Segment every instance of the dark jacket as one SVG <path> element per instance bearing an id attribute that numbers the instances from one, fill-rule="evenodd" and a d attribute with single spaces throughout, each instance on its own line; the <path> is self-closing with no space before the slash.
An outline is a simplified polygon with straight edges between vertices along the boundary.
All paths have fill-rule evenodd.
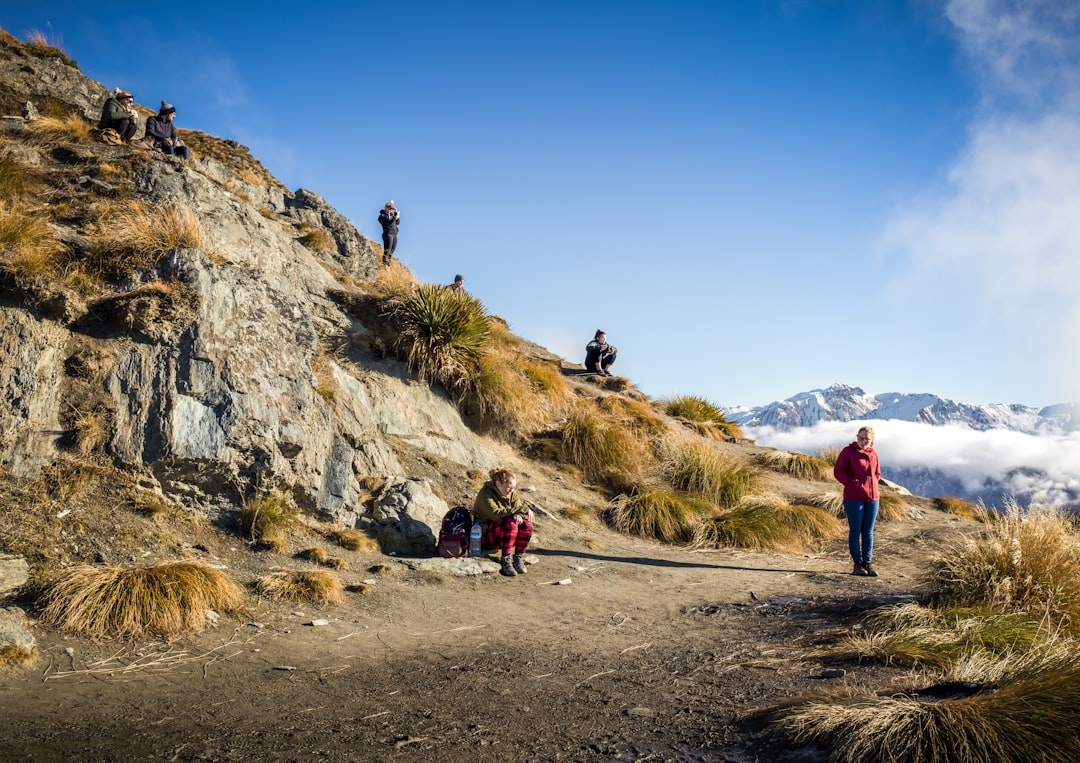
<path id="1" fill-rule="evenodd" d="M 378 220 L 384 231 L 384 232 L 397 233 L 400 220 L 400 213 L 395 209 L 388 210 L 384 208 L 379 212 Z"/>
<path id="2" fill-rule="evenodd" d="M 852 442 L 840 452 L 833 470 L 834 476 L 844 487 L 843 500 L 870 501 L 880 499 L 879 482 L 881 474 L 877 453 L 872 446 L 865 449 L 860 448 L 857 442 Z"/>
<path id="3" fill-rule="evenodd" d="M 603 343 L 595 338 L 586 345 L 586 357 L 585 364 L 587 368 L 591 368 L 596 364 L 607 358 L 613 358 L 616 352 L 615 348 L 607 343 Z"/>
<path id="4" fill-rule="evenodd" d="M 157 148 L 162 149 L 165 144 L 166 139 L 171 139 L 173 147 L 179 143 L 177 131 L 173 122 L 164 120 L 159 116 L 155 115 L 147 118 L 145 128 L 145 137 L 152 139 Z"/>
<path id="5" fill-rule="evenodd" d="M 99 129 L 103 129 L 113 127 L 119 122 L 132 119 L 131 113 L 119 101 L 116 97 L 109 97 L 105 103 L 102 110 L 102 114 L 98 125 Z"/>
<path id="6" fill-rule="evenodd" d="M 493 481 L 488 480 L 482 487 L 475 500 L 473 510 L 474 518 L 480 522 L 485 533 L 491 522 L 498 522 L 506 517 L 515 515 L 528 516 L 528 508 L 518 496 L 516 491 L 508 498 L 501 497 L 498 492 Z"/>

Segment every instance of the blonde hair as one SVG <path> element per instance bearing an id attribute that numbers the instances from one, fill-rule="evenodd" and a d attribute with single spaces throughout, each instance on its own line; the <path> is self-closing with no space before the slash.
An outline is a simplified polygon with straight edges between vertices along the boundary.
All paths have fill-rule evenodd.
<path id="1" fill-rule="evenodd" d="M 494 482 L 500 482 L 504 483 L 512 480 L 516 480 L 516 475 L 508 467 L 497 467 L 489 472 L 490 479 Z"/>
<path id="2" fill-rule="evenodd" d="M 874 441 L 875 433 L 873 428 L 869 426 L 863 426 L 858 430 L 857 434 L 865 432 L 869 436 L 871 441 Z"/>

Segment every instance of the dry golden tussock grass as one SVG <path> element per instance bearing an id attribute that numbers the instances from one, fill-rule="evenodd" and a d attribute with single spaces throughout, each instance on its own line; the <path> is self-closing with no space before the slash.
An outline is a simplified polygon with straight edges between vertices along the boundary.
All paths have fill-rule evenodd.
<path id="1" fill-rule="evenodd" d="M 344 591 L 343 584 L 333 573 L 322 570 L 307 571 L 283 571 L 269 574 L 258 579 L 256 583 L 256 590 L 263 595 L 275 601 L 329 605 L 340 604 L 344 599 Z"/>
<path id="2" fill-rule="evenodd" d="M 0 670 L 7 668 L 13 668 L 28 667 L 32 665 L 36 662 L 36 656 L 33 650 L 27 648 L 19 645 L 11 644 L 0 646 Z"/>
<path id="3" fill-rule="evenodd" d="M 760 482 L 757 472 L 749 465 L 719 453 L 713 442 L 677 438 L 666 443 L 661 469 L 664 479 L 674 488 L 694 495 L 723 508 L 734 506 L 744 497 L 754 492 Z"/>
<path id="4" fill-rule="evenodd" d="M 934 505 L 939 510 L 952 515 L 975 520 L 985 521 L 987 512 L 986 508 L 965 499 L 953 497 L 939 497 L 934 499 Z"/>
<path id="5" fill-rule="evenodd" d="M 0 201 L 0 270 L 19 281 L 31 281 L 40 279 L 56 274 L 59 264 L 59 257 L 64 247 L 53 230 L 44 219 L 34 214 L 27 213 L 19 209 L 15 202 Z"/>
<path id="6" fill-rule="evenodd" d="M 832 471 L 833 465 L 819 457 L 795 452 L 775 451 L 758 454 L 757 461 L 765 468 L 803 480 L 828 482 L 834 479 Z"/>
<path id="7" fill-rule="evenodd" d="M 326 534 L 327 539 L 343 548 L 353 551 L 365 553 L 379 553 L 380 547 L 377 540 L 361 530 L 348 528 L 333 530 Z"/>
<path id="8" fill-rule="evenodd" d="M 285 495 L 275 492 L 257 494 L 254 498 L 243 500 L 238 524 L 241 530 L 248 534 L 253 542 L 266 546 L 280 553 L 287 549 L 292 530 L 296 520 L 296 508 Z"/>
<path id="9" fill-rule="evenodd" d="M 86 143 L 92 140 L 94 127 L 82 117 L 77 115 L 70 115 L 61 117 L 41 116 L 27 124 L 27 130 L 33 143 L 41 147 L 47 148 L 66 143 Z"/>
<path id="10" fill-rule="evenodd" d="M 59 629 L 94 639 L 110 636 L 138 638 L 149 636 L 168 636 L 201 631 L 206 627 L 209 609 L 223 614 L 238 611 L 246 601 L 241 587 L 221 571 L 195 561 L 174 561 L 147 567 L 131 568 L 82 565 L 62 571 L 44 590 L 40 620 Z"/>
<path id="11" fill-rule="evenodd" d="M 793 505 L 776 496 L 748 496 L 740 501 L 735 507 L 715 514 L 703 524 L 697 542 L 706 545 L 722 547 L 729 546 L 760 550 L 798 552 L 819 549 L 824 542 L 838 539 L 844 536 L 846 527 L 835 517 L 820 509 L 804 505 Z"/>
<path id="12" fill-rule="evenodd" d="M 701 522 L 714 509 L 710 503 L 682 492 L 663 488 L 641 491 L 629 496 L 622 495 L 613 500 L 610 509 L 605 513 L 609 523 L 620 532 L 670 543 L 691 541 L 695 536 Z"/>
<path id="13" fill-rule="evenodd" d="M 75 447 L 80 456 L 87 457 L 104 446 L 108 438 L 110 426 L 108 414 L 100 410 L 76 411 L 74 421 L 74 437 Z"/>
<path id="14" fill-rule="evenodd" d="M 186 206 L 170 203 L 154 206 L 138 198 L 99 206 L 96 211 L 98 217 L 88 226 L 91 254 L 90 268 L 94 271 L 110 277 L 117 277 L 153 268 L 165 253 L 185 248 L 201 249 L 203 244 L 202 228 L 196 215 Z"/>

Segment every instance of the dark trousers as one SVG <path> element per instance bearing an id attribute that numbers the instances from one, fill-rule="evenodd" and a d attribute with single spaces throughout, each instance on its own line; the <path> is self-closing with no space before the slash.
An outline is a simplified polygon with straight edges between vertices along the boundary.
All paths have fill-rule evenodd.
<path id="1" fill-rule="evenodd" d="M 122 138 L 126 143 L 131 140 L 138 128 L 137 123 L 133 119 L 124 118 L 126 119 L 116 120 L 106 126 L 115 130 Z"/>
<path id="2" fill-rule="evenodd" d="M 392 257 L 396 248 L 397 240 L 397 231 L 392 231 L 384 230 L 382 235 L 384 254 L 384 260 L 387 261 Z"/>
<path id="3" fill-rule="evenodd" d="M 183 145 L 177 146 L 171 146 L 166 144 L 162 144 L 161 148 L 164 153 L 175 155 L 185 160 L 189 158 L 188 147 Z"/>

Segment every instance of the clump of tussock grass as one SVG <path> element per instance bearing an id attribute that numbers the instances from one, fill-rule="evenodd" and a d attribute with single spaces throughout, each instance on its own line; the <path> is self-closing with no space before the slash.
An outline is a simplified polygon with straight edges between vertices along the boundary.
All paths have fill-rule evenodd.
<path id="1" fill-rule="evenodd" d="M 103 411 L 95 409 L 84 411 L 74 411 L 75 415 L 73 424 L 75 449 L 82 457 L 87 457 L 92 453 L 101 449 L 107 440 L 110 426 L 108 414 Z"/>
<path id="2" fill-rule="evenodd" d="M 863 629 L 847 641 L 859 654 L 890 663 L 927 666 L 946 670 L 960 661 L 974 664 L 975 657 L 981 655 L 984 666 L 1013 661 L 1014 656 L 1027 654 L 1042 644 L 1056 640 L 1041 623 L 1027 615 L 1015 613 L 1003 613 L 983 608 L 959 608 L 937 609 L 916 603 L 875 609 L 862 619 Z M 976 683 L 990 679 L 978 678 Z"/>
<path id="3" fill-rule="evenodd" d="M 477 428 L 486 431 L 497 432 L 507 440 L 523 435 L 539 426 L 545 417 L 544 399 L 536 392 L 529 379 L 509 355 L 484 349 L 462 381 L 459 406 L 466 416 L 475 417 Z"/>
<path id="4" fill-rule="evenodd" d="M 910 508 L 900 495 L 886 490 L 881 490 L 877 520 L 885 522 L 899 521 L 910 518 L 911 514 Z"/>
<path id="5" fill-rule="evenodd" d="M 722 455 L 711 443 L 689 440 L 679 440 L 669 445 L 661 464 L 661 471 L 666 482 L 674 488 L 701 498 L 723 508 L 732 507 L 744 497 L 756 490 L 759 482 L 757 474 L 751 466 Z"/>
<path id="6" fill-rule="evenodd" d="M 698 539 L 699 543 L 720 547 L 727 546 L 774 551 L 802 551 L 820 546 L 824 540 L 834 540 L 843 536 L 844 528 L 837 518 L 819 509 L 804 505 L 792 505 L 775 496 L 747 496 L 733 508 L 716 513 L 702 524 Z"/>
<path id="7" fill-rule="evenodd" d="M 315 377 L 317 394 L 328 403 L 333 403 L 334 399 L 340 392 L 340 386 L 334 374 L 334 362 L 332 357 L 324 352 L 319 352 L 312 359 L 312 371 Z"/>
<path id="8" fill-rule="evenodd" d="M 842 763 L 862 763 L 866 761 L 888 761 L 892 763 L 922 763 L 926 761 L 1028 763 L 1032 761 L 1068 761 L 1080 759 L 1080 735 L 1075 734 L 1075 709 L 1080 699 L 1080 658 L 1074 654 L 1051 669 L 1045 666 L 1029 673 L 1019 673 L 993 691 L 981 691 L 965 698 L 930 701 L 918 696 L 863 697 L 853 696 L 811 700 L 788 709 L 771 724 L 795 746 L 815 745 L 826 752 L 830 760 Z"/>
<path id="9" fill-rule="evenodd" d="M 663 402 L 664 410 L 668 415 L 681 420 L 703 435 L 715 438 L 738 439 L 746 439 L 739 425 L 727 420 L 718 406 L 705 398 L 694 396 L 679 396 Z"/>
<path id="10" fill-rule="evenodd" d="M 40 170 L 19 160 L 8 153 L 0 152 L 0 201 L 7 202 L 19 202 L 32 197 L 41 186 L 44 177 Z"/>
<path id="11" fill-rule="evenodd" d="M 796 497 L 792 502 L 796 504 L 815 507 L 823 510 L 835 516 L 842 518 L 844 517 L 843 499 L 841 493 L 823 492 Z"/>
<path id="12" fill-rule="evenodd" d="M 343 584 L 333 573 L 323 570 L 308 570 L 306 571 L 280 571 L 263 576 L 256 581 L 256 591 L 274 601 L 328 605 L 339 604 L 344 600 Z"/>
<path id="13" fill-rule="evenodd" d="M 58 58 L 68 65 L 73 67 L 78 68 L 77 62 L 69 58 L 63 50 L 60 42 L 53 42 L 43 33 L 39 30 L 33 30 L 27 35 L 24 48 L 29 54 L 42 58 Z"/>
<path id="14" fill-rule="evenodd" d="M 315 564 L 325 564 L 329 557 L 325 549 L 318 547 L 312 547 L 301 552 L 299 556 Z"/>
<path id="15" fill-rule="evenodd" d="M 592 406 L 582 404 L 572 409 L 560 428 L 563 453 L 570 463 L 579 468 L 588 480 L 611 485 L 633 483 L 653 461 L 648 446 L 634 429 L 622 422 L 603 416 Z"/>
<path id="16" fill-rule="evenodd" d="M 326 229 L 320 228 L 316 228 L 302 235 L 299 240 L 304 247 L 314 252 L 332 252 L 336 251 L 336 243 L 333 237 Z"/>
<path id="17" fill-rule="evenodd" d="M 772 451 L 759 454 L 756 459 L 762 466 L 773 471 L 789 475 L 799 479 L 811 481 L 829 481 L 833 479 L 833 465 L 819 457 L 796 452 Z"/>
<path id="18" fill-rule="evenodd" d="M 17 207 L 16 202 L 0 201 L 0 271 L 8 274 L 18 281 L 34 281 L 54 274 L 58 268 L 59 255 L 63 250 L 63 245 L 47 222 L 39 216 L 23 211 Z"/>
<path id="19" fill-rule="evenodd" d="M 94 127 L 81 116 L 72 114 L 64 116 L 40 116 L 27 124 L 27 130 L 33 143 L 47 147 L 53 145 L 75 142 L 80 143 L 90 142 Z"/>
<path id="20" fill-rule="evenodd" d="M 90 269 L 107 277 L 118 277 L 153 268 L 165 253 L 185 248 L 201 249 L 203 241 L 202 229 L 197 216 L 188 207 L 173 203 L 153 205 L 138 199 L 106 204 L 97 210 L 97 218 L 87 227 L 91 253 Z"/>
<path id="21" fill-rule="evenodd" d="M 969 519 L 984 520 L 987 512 L 985 508 L 965 499 L 954 497 L 939 497 L 934 499 L 934 506 L 939 510 L 952 515 Z"/>
<path id="22" fill-rule="evenodd" d="M 620 420 L 641 437 L 653 442 L 660 442 L 669 432 L 667 424 L 657 415 L 652 407 L 648 404 L 621 396 L 609 396 L 598 400 L 599 410 L 609 417 Z"/>
<path id="23" fill-rule="evenodd" d="M 632 495 L 621 495 L 612 501 L 610 508 L 605 513 L 605 517 L 610 525 L 621 532 L 669 543 L 692 541 L 700 522 L 713 508 L 709 503 L 684 493 L 668 489 L 654 489 L 637 492 Z"/>
<path id="24" fill-rule="evenodd" d="M 934 602 L 940 606 L 985 607 L 1004 612 L 1027 613 L 1037 617 L 1046 616 L 1052 625 L 1075 631 L 1080 625 L 1080 537 L 1067 514 L 1051 507 L 1033 506 L 1026 511 L 1010 499 L 997 521 L 986 523 L 978 534 L 945 549 L 931 562 L 930 583 Z"/>
<path id="25" fill-rule="evenodd" d="M 253 498 L 243 500 L 238 523 L 239 528 L 248 535 L 253 542 L 267 546 L 280 553 L 286 549 L 296 518 L 296 509 L 285 495 L 275 492 L 258 494 Z"/>
<path id="26" fill-rule="evenodd" d="M 346 528 L 331 531 L 326 535 L 327 539 L 343 548 L 358 552 L 376 553 L 380 550 L 377 540 L 361 530 Z"/>
<path id="27" fill-rule="evenodd" d="M 395 304 L 394 311 L 401 325 L 398 345 L 405 355 L 408 365 L 425 381 L 439 383 L 451 394 L 459 394 L 478 362 L 489 332 L 488 316 L 480 301 L 468 294 L 454 294 L 448 289 L 434 285 L 421 285 Z"/>
<path id="28" fill-rule="evenodd" d="M 244 604 L 243 589 L 223 572 L 202 563 L 186 560 L 161 563 L 151 567 L 126 568 L 115 566 L 80 565 L 63 571 L 44 589 L 40 619 L 51 626 L 89 638 L 112 636 L 139 638 L 150 635 L 169 636 L 200 631 L 206 628 L 209 610 L 226 613 L 238 611 Z"/>

